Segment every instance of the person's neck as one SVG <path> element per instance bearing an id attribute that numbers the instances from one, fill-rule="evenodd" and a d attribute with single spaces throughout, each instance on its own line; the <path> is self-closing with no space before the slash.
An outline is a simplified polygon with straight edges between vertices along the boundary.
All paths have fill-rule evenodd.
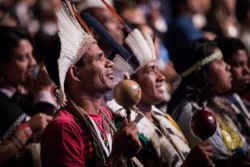
<path id="1" fill-rule="evenodd" d="M 89 114 L 99 114 L 99 108 L 101 103 L 102 97 L 103 96 L 97 96 L 95 97 L 87 95 L 79 95 L 81 96 L 76 96 L 72 98 L 73 101 L 86 112 Z"/>
<path id="2" fill-rule="evenodd" d="M 152 112 L 151 114 L 152 106 L 153 105 L 142 104 L 144 103 L 138 103 L 137 106 L 140 111 L 151 121 L 153 121 Z"/>

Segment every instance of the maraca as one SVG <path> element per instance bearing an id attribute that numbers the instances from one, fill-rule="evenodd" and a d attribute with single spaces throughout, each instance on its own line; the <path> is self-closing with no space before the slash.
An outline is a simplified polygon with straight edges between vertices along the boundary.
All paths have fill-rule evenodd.
<path id="1" fill-rule="evenodd" d="M 193 134 L 198 137 L 202 139 L 203 141 L 207 139 L 213 135 L 215 133 L 217 126 L 216 120 L 212 113 L 208 111 L 203 108 L 201 109 L 196 111 L 193 116 L 191 122 L 191 129 Z M 209 162 L 209 166 L 214 167 L 215 167 L 214 163 L 210 160 Z"/>
<path id="2" fill-rule="evenodd" d="M 215 133 L 217 126 L 216 120 L 212 113 L 208 111 L 203 108 L 195 112 L 192 118 L 191 123 L 191 128 L 194 135 L 202 139 L 203 141 L 207 139 Z"/>
<path id="3" fill-rule="evenodd" d="M 141 96 L 141 89 L 139 85 L 134 81 L 132 80 L 127 79 L 120 81 L 114 88 L 114 93 L 113 91 L 115 101 L 120 105 L 124 107 L 127 111 L 127 117 L 130 122 L 130 108 L 137 104 L 140 100 Z"/>

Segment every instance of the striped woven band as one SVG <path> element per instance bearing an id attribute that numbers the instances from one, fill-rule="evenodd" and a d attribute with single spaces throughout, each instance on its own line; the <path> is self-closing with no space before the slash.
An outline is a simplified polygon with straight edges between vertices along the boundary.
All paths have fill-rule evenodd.
<path id="1" fill-rule="evenodd" d="M 183 78 L 187 76 L 195 71 L 199 68 L 209 63 L 215 59 L 222 56 L 222 52 L 219 50 L 216 51 L 212 54 L 199 61 L 184 71 L 180 74 Z"/>

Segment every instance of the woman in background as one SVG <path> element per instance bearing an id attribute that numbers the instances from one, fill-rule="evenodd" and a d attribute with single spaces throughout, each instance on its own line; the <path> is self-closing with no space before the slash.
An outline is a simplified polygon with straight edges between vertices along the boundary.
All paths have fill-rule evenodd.
<path id="1" fill-rule="evenodd" d="M 213 113 L 217 121 L 217 128 L 215 134 L 208 139 L 213 147 L 213 160 L 217 166 L 245 166 L 249 165 L 249 161 L 246 156 L 236 159 L 234 154 L 236 149 L 241 148 L 246 154 L 246 144 L 245 139 L 238 130 L 232 119 L 236 119 L 230 102 L 220 97 L 216 96 L 216 94 L 220 94 L 226 92 L 231 89 L 231 83 L 232 79 L 230 71 L 230 66 L 224 62 L 222 53 L 216 44 L 206 39 L 200 39 L 189 43 L 182 48 L 183 55 L 182 60 L 174 62 L 175 67 L 177 71 L 182 77 L 182 81 L 179 87 L 174 94 L 169 105 L 168 111 L 178 123 L 189 143 L 191 148 L 201 140 L 191 133 L 190 122 L 194 113 L 198 110 L 204 107 L 207 110 Z"/>
<path id="2" fill-rule="evenodd" d="M 51 119 L 49 115 L 53 115 L 54 110 L 56 105 L 55 104 L 54 98 L 51 93 L 52 85 L 46 81 L 46 74 L 43 68 L 39 71 L 37 75 L 33 77 L 35 71 L 36 61 L 33 55 L 33 49 L 32 42 L 28 34 L 24 31 L 18 28 L 0 27 L 0 76 L 1 80 L 0 85 L 0 141 L 0 166 L 17 166 L 18 161 L 21 150 L 23 150 L 27 144 L 34 141 L 38 141 L 43 130 Z M 39 165 L 39 160 L 36 164 Z M 40 155 L 38 153 L 38 160 Z"/>

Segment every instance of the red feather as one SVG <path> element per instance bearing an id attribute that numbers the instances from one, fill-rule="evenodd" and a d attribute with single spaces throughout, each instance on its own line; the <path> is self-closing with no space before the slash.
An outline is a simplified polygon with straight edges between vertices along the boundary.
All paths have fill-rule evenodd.
<path id="1" fill-rule="evenodd" d="M 130 33 L 131 31 L 131 30 L 127 25 L 123 19 L 119 16 L 113 8 L 113 7 L 108 4 L 105 0 L 101 0 L 110 12 L 123 24 L 127 32 Z"/>

